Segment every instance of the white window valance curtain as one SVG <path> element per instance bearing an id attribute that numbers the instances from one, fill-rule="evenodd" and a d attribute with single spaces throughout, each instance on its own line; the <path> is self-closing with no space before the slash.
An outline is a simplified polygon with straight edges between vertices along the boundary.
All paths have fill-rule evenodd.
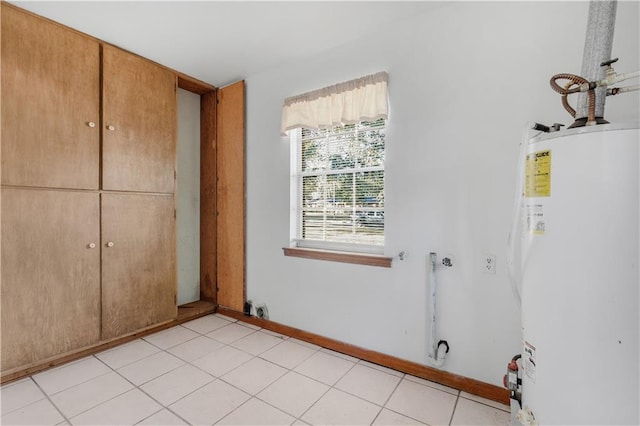
<path id="1" fill-rule="evenodd" d="M 287 131 L 296 128 L 310 128 L 314 129 L 327 128 L 347 124 L 354 124 L 363 121 L 374 121 L 380 118 L 388 118 L 388 93 L 387 89 L 388 73 L 384 71 L 353 80 L 344 82 L 285 99 L 282 114 L 281 133 L 284 137 Z"/>

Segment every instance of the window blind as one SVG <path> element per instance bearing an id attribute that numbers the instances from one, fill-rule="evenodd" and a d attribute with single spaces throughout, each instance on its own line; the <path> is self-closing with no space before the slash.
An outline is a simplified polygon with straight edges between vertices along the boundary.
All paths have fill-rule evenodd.
<path id="1" fill-rule="evenodd" d="M 384 172 L 385 150 L 385 119 L 334 127 L 327 129 L 314 129 L 304 128 L 297 134 L 297 208 L 298 228 L 296 244 L 302 247 L 316 247 L 343 250 L 354 244 L 359 245 L 359 251 L 381 252 L 384 242 Z"/>

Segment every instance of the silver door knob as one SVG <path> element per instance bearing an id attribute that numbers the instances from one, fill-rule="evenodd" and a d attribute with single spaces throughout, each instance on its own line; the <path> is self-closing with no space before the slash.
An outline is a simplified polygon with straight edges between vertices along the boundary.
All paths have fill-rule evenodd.
<path id="1" fill-rule="evenodd" d="M 107 247 L 112 247 L 114 246 L 114 242 L 111 242 L 111 241 L 107 243 Z"/>
<path id="2" fill-rule="evenodd" d="M 92 249 L 96 247 L 96 244 L 92 242 L 93 243 L 89 243 L 88 246 L 88 248 Z"/>
<path id="3" fill-rule="evenodd" d="M 88 122 L 86 123 L 88 127 L 93 128 L 96 126 L 95 122 L 89 121 L 91 122 Z"/>
<path id="4" fill-rule="evenodd" d="M 113 125 L 109 125 L 106 127 L 109 131 L 113 131 L 115 130 L 115 126 Z"/>

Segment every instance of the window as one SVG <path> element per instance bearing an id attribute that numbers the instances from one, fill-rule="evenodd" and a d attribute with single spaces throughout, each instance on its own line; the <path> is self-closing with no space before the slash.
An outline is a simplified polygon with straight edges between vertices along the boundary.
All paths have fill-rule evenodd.
<path id="1" fill-rule="evenodd" d="M 291 237 L 292 247 L 284 248 L 285 255 L 378 266 L 391 267 L 391 258 L 383 257 L 385 234 L 385 200 L 384 191 L 385 169 L 385 129 L 388 113 L 387 72 L 384 71 L 329 86 L 285 99 L 282 113 L 281 134 L 291 139 Z"/>
<path id="2" fill-rule="evenodd" d="M 301 247 L 383 254 L 384 244 L 384 200 L 385 118 L 375 120 L 320 129 L 303 128 L 290 132 L 292 147 L 292 238 L 294 245 Z"/>

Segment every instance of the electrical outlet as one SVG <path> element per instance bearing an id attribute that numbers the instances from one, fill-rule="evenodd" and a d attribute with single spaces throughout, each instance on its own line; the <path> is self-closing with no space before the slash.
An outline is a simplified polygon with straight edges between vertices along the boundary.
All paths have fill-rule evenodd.
<path id="1" fill-rule="evenodd" d="M 493 254 L 485 254 L 482 259 L 482 262 L 483 272 L 487 274 L 495 274 L 496 272 L 496 256 Z"/>

